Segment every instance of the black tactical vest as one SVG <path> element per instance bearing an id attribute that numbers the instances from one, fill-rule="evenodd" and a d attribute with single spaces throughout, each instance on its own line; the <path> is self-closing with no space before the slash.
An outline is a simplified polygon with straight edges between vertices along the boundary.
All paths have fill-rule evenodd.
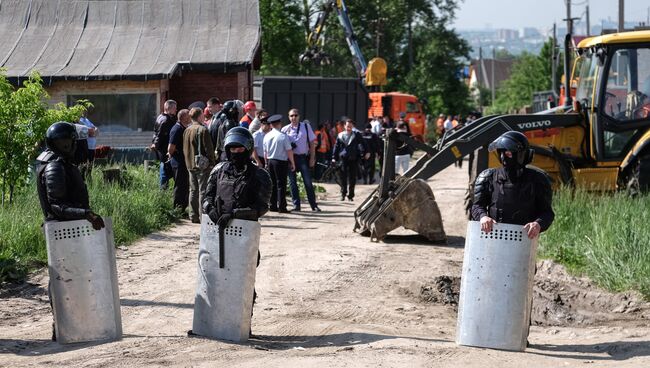
<path id="1" fill-rule="evenodd" d="M 231 213 L 236 208 L 241 208 L 252 207 L 255 202 L 256 189 L 255 180 L 255 174 L 256 166 L 251 163 L 246 166 L 246 170 L 242 173 L 237 173 L 233 164 L 229 162 L 225 164 L 218 177 L 218 184 L 216 194 L 217 198 L 221 198 L 221 215 L 225 213 Z"/>
<path id="2" fill-rule="evenodd" d="M 525 168 L 521 177 L 514 183 L 508 179 L 503 169 L 499 169 L 494 172 L 492 180 L 492 193 L 491 202 L 489 208 L 489 216 L 498 222 L 513 224 L 524 225 L 536 219 L 535 189 L 534 174 Z"/>
<path id="3" fill-rule="evenodd" d="M 61 159 L 55 154 L 50 151 L 46 151 L 37 158 L 41 164 L 37 171 L 37 180 L 36 184 L 40 203 L 46 220 L 62 220 L 55 215 L 51 208 L 52 204 L 64 204 L 69 207 L 89 209 L 89 197 L 87 189 L 82 176 L 78 168 L 74 165 Z M 50 185 L 63 187 L 65 191 L 65 197 L 57 200 L 61 203 L 50 203 L 47 193 L 47 188 L 45 182 L 45 171 L 49 165 L 61 165 L 64 171 L 64 175 Z"/>

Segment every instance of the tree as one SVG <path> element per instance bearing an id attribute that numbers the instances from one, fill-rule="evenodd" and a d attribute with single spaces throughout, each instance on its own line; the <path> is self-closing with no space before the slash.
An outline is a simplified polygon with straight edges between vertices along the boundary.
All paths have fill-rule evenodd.
<path id="1" fill-rule="evenodd" d="M 469 46 L 453 31 L 446 28 L 453 19 L 459 0 L 347 0 L 346 4 L 351 22 L 360 48 L 366 60 L 378 55 L 386 60 L 388 67 L 388 84 L 384 89 L 415 94 L 428 100 L 429 106 L 437 111 L 447 111 L 462 112 L 466 110 L 468 92 L 456 76 L 461 66 L 460 59 L 468 58 Z M 260 0 L 260 11 L 262 15 L 262 32 L 263 64 L 260 72 L 267 75 L 311 75 L 345 77 L 358 77 L 343 29 L 335 12 L 327 20 L 322 37 L 323 41 L 322 49 L 331 57 L 332 65 L 299 65 L 298 57 L 306 48 L 306 38 L 318 12 L 325 0 Z"/>
<path id="2" fill-rule="evenodd" d="M 47 128 L 56 121 L 63 121 L 74 122 L 78 121 L 82 113 L 90 104 L 84 100 L 71 107 L 67 107 L 61 103 L 51 108 L 45 102 L 49 97 L 42 85 L 42 80 L 38 74 L 34 73 L 24 82 L 22 87 L 14 89 L 2 71 L 0 70 L 0 125 L 0 180 L 2 184 L 1 201 L 4 206 L 6 198 L 12 204 L 15 190 L 25 185 L 29 176 L 29 167 L 43 141 Z"/>
<path id="3" fill-rule="evenodd" d="M 512 68 L 510 77 L 504 81 L 497 91 L 494 104 L 487 109 L 487 113 L 508 113 L 520 109 L 525 106 L 531 104 L 533 93 L 537 91 L 543 91 L 550 90 L 552 85 L 551 58 L 551 54 L 552 40 L 549 39 L 543 46 L 538 55 L 528 53 L 524 53 L 517 58 Z M 558 72 L 555 77 L 558 82 L 559 78 L 562 69 L 558 67 Z"/>
<path id="4" fill-rule="evenodd" d="M 468 44 L 457 36 L 454 31 L 441 27 L 434 28 L 428 27 L 416 27 L 414 35 L 414 42 L 419 46 L 416 53 L 414 66 L 406 76 L 404 84 L 407 90 L 428 101 L 430 111 L 437 113 L 464 114 L 470 110 L 469 89 L 458 77 L 456 72 L 462 68 L 461 60 L 467 57 L 470 49 Z"/>

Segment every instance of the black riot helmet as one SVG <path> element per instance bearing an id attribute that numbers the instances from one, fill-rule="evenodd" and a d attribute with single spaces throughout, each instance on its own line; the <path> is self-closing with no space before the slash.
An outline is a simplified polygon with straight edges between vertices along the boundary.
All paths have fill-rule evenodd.
<path id="1" fill-rule="evenodd" d="M 67 122 L 60 121 L 51 125 L 46 132 L 46 146 L 52 151 L 67 158 L 73 158 L 76 150 L 78 135 L 75 125 Z"/>
<path id="2" fill-rule="evenodd" d="M 227 119 L 232 120 L 237 120 L 239 116 L 239 107 L 236 101 L 234 100 L 230 100 L 226 102 L 225 102 L 222 109 L 222 112 L 226 115 Z"/>
<path id="3" fill-rule="evenodd" d="M 248 156 L 252 153 L 254 142 L 253 137 L 249 130 L 243 127 L 234 127 L 228 131 L 224 139 L 224 148 L 226 152 L 227 157 L 230 158 L 230 153 L 229 148 L 239 146 L 243 147 L 246 149 Z"/>
<path id="4" fill-rule="evenodd" d="M 500 136 L 493 142 L 489 145 L 488 150 L 491 152 L 496 151 L 502 164 L 506 167 L 514 165 L 519 167 L 523 167 L 532 161 L 534 153 L 533 149 L 531 149 L 527 138 L 523 133 L 515 131 L 508 131 Z M 512 154 L 512 159 L 508 159 L 504 153 L 509 150 Z"/>

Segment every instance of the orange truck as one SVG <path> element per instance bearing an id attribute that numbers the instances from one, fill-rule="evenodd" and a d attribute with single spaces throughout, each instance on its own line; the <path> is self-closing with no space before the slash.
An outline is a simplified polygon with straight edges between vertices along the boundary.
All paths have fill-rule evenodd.
<path id="1" fill-rule="evenodd" d="M 371 119 L 376 116 L 387 116 L 393 121 L 398 121 L 402 112 L 407 115 L 404 120 L 408 122 L 411 135 L 416 139 L 423 142 L 426 135 L 426 118 L 421 103 L 416 96 L 408 94 L 396 92 L 369 92 L 370 105 L 368 111 L 368 117 Z"/>

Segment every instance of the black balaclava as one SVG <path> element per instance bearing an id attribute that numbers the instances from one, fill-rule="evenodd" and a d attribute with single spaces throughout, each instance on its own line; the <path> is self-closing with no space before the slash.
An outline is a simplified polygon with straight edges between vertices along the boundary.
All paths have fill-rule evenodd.
<path id="1" fill-rule="evenodd" d="M 519 162 L 519 152 L 512 152 L 512 158 L 505 155 L 506 150 L 498 150 L 500 160 L 508 175 L 511 180 L 515 180 L 520 177 L 523 172 L 524 165 Z"/>
<path id="2" fill-rule="evenodd" d="M 243 169 L 250 160 L 250 154 L 247 150 L 242 152 L 230 152 L 230 159 L 238 170 L 239 170 Z"/>

